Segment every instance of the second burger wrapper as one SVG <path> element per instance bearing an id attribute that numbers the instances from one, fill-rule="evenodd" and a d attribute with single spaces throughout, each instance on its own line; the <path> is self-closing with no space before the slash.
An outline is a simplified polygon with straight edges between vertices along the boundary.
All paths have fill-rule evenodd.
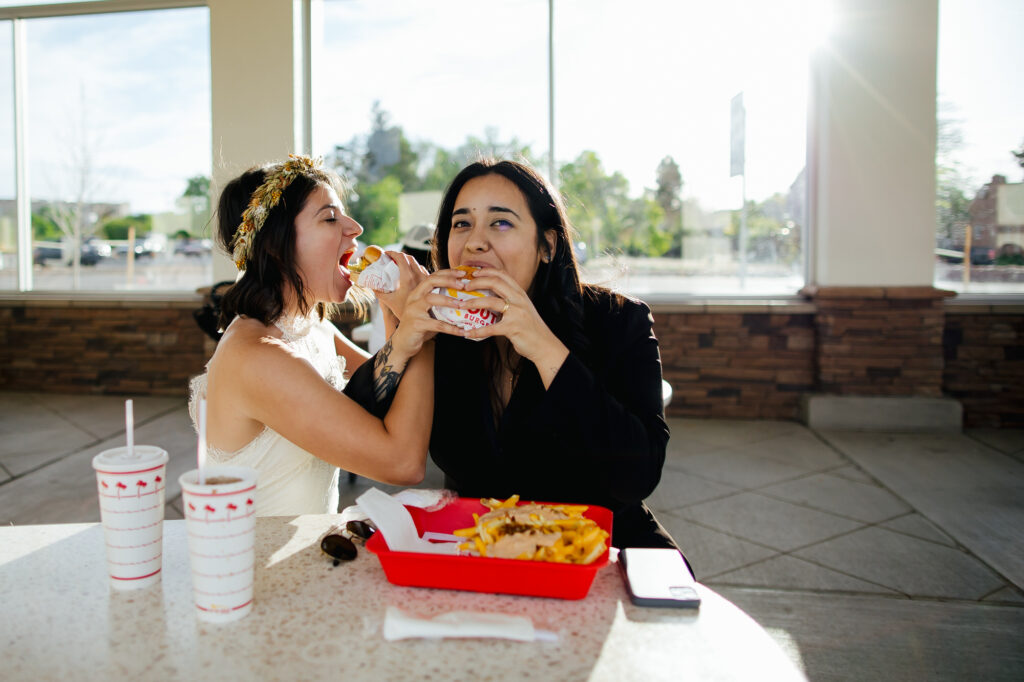
<path id="1" fill-rule="evenodd" d="M 473 329 L 491 325 L 501 320 L 501 314 L 487 309 L 462 309 L 434 306 L 430 310 L 434 318 L 451 324 L 465 330 Z M 478 291 L 467 291 L 448 288 L 435 288 L 432 293 L 445 295 L 456 300 L 467 301 L 493 295 L 491 291 L 486 290 Z"/>
<path id="2" fill-rule="evenodd" d="M 389 293 L 396 290 L 400 281 L 400 271 L 398 265 L 389 257 L 382 255 L 379 259 L 368 266 L 358 275 L 357 284 L 364 288 L 383 293 Z"/>

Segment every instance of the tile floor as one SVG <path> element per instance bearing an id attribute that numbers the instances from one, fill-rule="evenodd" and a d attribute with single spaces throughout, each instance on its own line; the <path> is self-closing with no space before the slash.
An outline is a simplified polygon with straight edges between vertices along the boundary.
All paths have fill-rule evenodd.
<path id="1" fill-rule="evenodd" d="M 733 600 L 766 628 L 813 680 L 874 679 L 1024 679 L 1024 431 L 979 429 L 955 435 L 814 431 L 793 422 L 671 419 L 672 436 L 662 481 L 648 502 L 684 549 L 700 581 Z M 24 524 L 99 521 L 91 459 L 100 450 L 124 443 L 123 398 L 0 392 L 0 524 Z M 195 437 L 181 399 L 135 397 L 136 442 L 160 444 L 170 452 L 167 519 L 181 518 L 177 476 L 194 465 Z M 343 476 L 342 505 L 347 504 L 371 484 L 364 478 L 349 485 Z M 423 487 L 441 487 L 441 474 L 431 466 Z"/>

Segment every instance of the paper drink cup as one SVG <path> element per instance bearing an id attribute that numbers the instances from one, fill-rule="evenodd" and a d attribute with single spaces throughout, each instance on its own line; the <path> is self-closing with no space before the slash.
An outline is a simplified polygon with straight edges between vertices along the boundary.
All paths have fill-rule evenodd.
<path id="1" fill-rule="evenodd" d="M 133 457 L 125 446 L 106 450 L 93 457 L 92 464 L 95 471 L 111 587 L 121 590 L 141 589 L 159 583 L 161 578 L 166 466 L 169 456 L 164 449 L 149 445 L 134 445 Z"/>
<path id="2" fill-rule="evenodd" d="M 193 591 L 197 617 L 204 622 L 223 623 L 241 619 L 251 611 L 253 600 L 254 566 L 256 470 L 240 466 L 210 466 L 203 469 L 206 484 L 198 484 L 198 470 L 188 471 L 180 477 L 191 567 Z M 217 482 L 238 478 L 235 482 Z"/>

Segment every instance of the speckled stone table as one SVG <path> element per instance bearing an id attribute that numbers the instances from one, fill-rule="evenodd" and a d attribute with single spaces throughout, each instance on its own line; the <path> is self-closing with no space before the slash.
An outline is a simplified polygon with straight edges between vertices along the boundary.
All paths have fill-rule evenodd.
<path id="1" fill-rule="evenodd" d="M 290 680 L 510 680 L 632 680 L 689 679 L 697 680 L 806 679 L 764 630 L 735 606 L 703 585 L 700 612 L 633 607 L 614 564 L 600 570 L 586 599 L 573 601 L 391 586 L 374 555 L 362 549 L 357 560 L 336 566 L 319 551 L 318 541 L 338 517 L 317 516 L 259 518 L 257 529 L 255 604 L 251 615 L 227 626 L 202 624 L 194 617 L 184 521 L 165 522 L 163 583 L 144 590 L 117 593 L 108 587 L 101 525 L 70 524 L 0 528 L 0 678 L 7 680 Z M 558 642 L 519 642 L 503 640 L 384 640 L 380 632 L 385 610 L 390 604 L 424 617 L 455 610 L 487 611 L 530 616 L 536 626 L 558 632 Z"/>

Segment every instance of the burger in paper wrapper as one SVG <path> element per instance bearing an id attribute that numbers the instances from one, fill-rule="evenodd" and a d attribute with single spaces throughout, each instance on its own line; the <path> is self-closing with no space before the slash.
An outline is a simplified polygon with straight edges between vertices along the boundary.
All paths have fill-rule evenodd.
<path id="1" fill-rule="evenodd" d="M 469 330 L 491 325 L 501 320 L 502 315 L 485 308 L 471 309 L 463 309 L 435 306 L 431 307 L 431 313 L 434 318 L 448 323 L 465 330 Z M 442 294 L 454 299 L 462 301 L 468 301 L 487 296 L 493 296 L 493 292 L 486 290 L 460 290 L 449 288 L 435 288 L 432 293 Z M 467 279 L 472 279 L 474 271 L 480 269 L 472 266 L 459 266 L 454 269 L 465 271 Z"/>
<path id="2" fill-rule="evenodd" d="M 358 278 L 356 283 L 364 288 L 383 293 L 393 292 L 398 286 L 400 279 L 400 271 L 397 264 L 390 257 L 386 257 L 381 247 L 371 245 L 366 247 L 361 258 L 349 266 L 350 272 L 357 274 Z"/>

